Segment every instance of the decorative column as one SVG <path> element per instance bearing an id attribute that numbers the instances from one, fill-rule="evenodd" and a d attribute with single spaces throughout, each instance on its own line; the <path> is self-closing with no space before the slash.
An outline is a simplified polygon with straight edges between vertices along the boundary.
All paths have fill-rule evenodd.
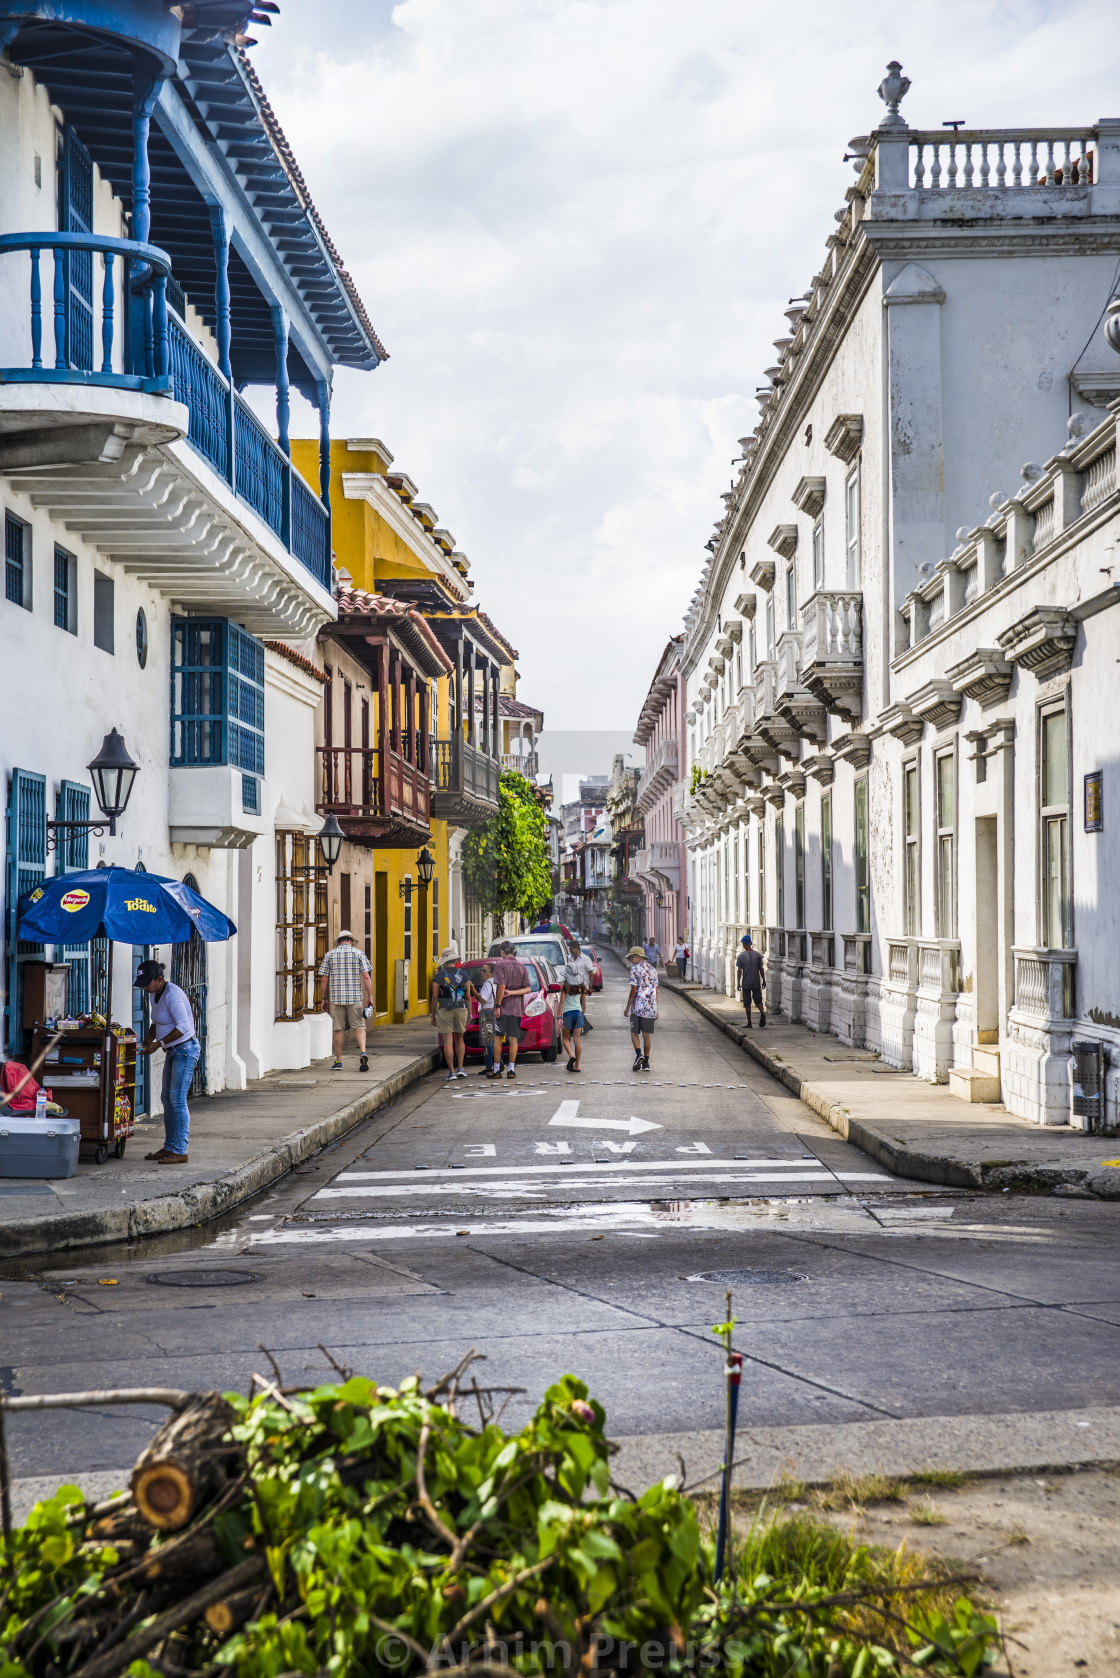
<path id="1" fill-rule="evenodd" d="M 468 719 L 467 740 L 469 745 L 476 746 L 475 688 L 475 675 L 476 653 L 472 643 L 469 648 L 467 668 L 467 691 Z"/>
<path id="2" fill-rule="evenodd" d="M 150 239 L 150 195 L 151 177 L 148 151 L 151 116 L 165 78 L 137 65 L 133 79 L 132 118 L 133 144 L 132 187 L 132 236 L 138 243 L 148 243 Z M 155 371 L 155 348 L 153 332 L 153 294 L 149 285 L 143 291 L 138 300 L 143 361 L 143 371 L 150 377 Z M 133 263 L 126 265 L 132 272 L 125 277 L 137 281 L 152 277 L 145 264 Z M 60 265 L 56 259 L 56 274 Z"/>
<path id="3" fill-rule="evenodd" d="M 320 498 L 324 507 L 330 510 L 331 449 L 330 442 L 330 387 L 327 380 L 319 380 L 316 384 L 317 403 L 320 423 L 319 446 L 319 466 Z"/>
<path id="4" fill-rule="evenodd" d="M 219 367 L 224 376 L 232 382 L 230 300 L 229 271 L 229 255 L 230 241 L 229 224 L 224 209 L 218 205 L 211 205 L 209 209 L 216 271 L 215 291 L 216 333 Z"/>
<path id="5" fill-rule="evenodd" d="M 289 427 L 290 423 L 290 393 L 288 371 L 289 320 L 283 307 L 273 303 L 271 310 L 276 358 L 276 411 L 279 446 L 284 454 L 290 457 Z"/>

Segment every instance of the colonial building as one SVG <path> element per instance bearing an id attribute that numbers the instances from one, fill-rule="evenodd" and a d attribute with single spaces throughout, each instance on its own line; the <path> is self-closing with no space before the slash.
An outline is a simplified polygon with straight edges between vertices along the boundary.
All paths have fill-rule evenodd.
<path id="1" fill-rule="evenodd" d="M 898 109 L 909 84 L 893 63 L 879 91 L 887 112 L 876 131 L 849 143 L 856 174 L 819 270 L 789 311 L 749 438 L 686 623 L 688 774 L 676 797 L 687 833 L 693 960 L 707 982 L 729 990 L 737 936 L 748 926 L 766 946 L 770 998 L 792 1018 L 881 1052 L 886 1061 L 1045 1123 L 1070 1115 L 1070 1049 L 1076 1039 L 1120 1053 L 1120 997 L 1116 996 L 1111 797 L 1116 756 L 1106 725 L 1120 647 L 1113 581 L 1117 524 L 1114 403 L 1120 392 L 1120 366 L 1098 327 L 1111 295 L 1120 222 L 1120 121 L 1063 129 L 910 129 Z M 1108 1118 L 1119 1119 L 1110 1077 Z"/>
<path id="2" fill-rule="evenodd" d="M 641 853 L 644 835 L 641 816 L 635 811 L 642 770 L 626 766 L 624 754 L 618 753 L 613 756 L 606 798 L 606 814 L 611 836 L 612 877 L 606 914 L 607 922 L 613 941 L 625 949 L 643 937 L 646 923 L 644 896 L 640 883 L 633 875 L 633 859 Z"/>
<path id="3" fill-rule="evenodd" d="M 682 743 L 682 720 L 685 709 L 685 684 L 681 669 L 683 636 L 672 636 L 661 657 L 640 714 L 634 738 L 645 750 L 645 765 L 638 785 L 634 815 L 644 826 L 644 844 L 632 855 L 631 872 L 644 891 L 645 924 L 664 952 L 669 952 L 687 929 L 687 849 L 673 803 L 684 758 Z"/>
<path id="4" fill-rule="evenodd" d="M 21 1047 L 21 964 L 45 953 L 17 939 L 17 899 L 46 874 L 106 862 L 188 879 L 238 924 L 231 943 L 159 951 L 190 990 L 204 1052 L 196 1083 L 213 1091 L 327 1052 L 330 1023 L 305 1007 L 316 925 L 314 720 L 324 684 L 301 646 L 333 617 L 328 409 L 334 367 L 375 368 L 385 353 L 319 216 L 246 53 L 250 0 L 133 1 L 127 6 L 29 1 L 0 7 L 0 305 L 0 487 L 6 548 L 0 634 L 5 682 L 0 747 L 7 810 L 2 975 L 5 1045 Z M 115 726 L 140 770 L 116 832 L 90 836 L 52 824 L 96 818 L 86 766 Z M 135 1018 L 130 963 L 117 952 L 114 995 L 106 997 L 107 949 L 95 945 L 47 951 L 70 963 L 70 1009 L 103 1008 L 127 1024 Z M 292 385 L 318 407 L 321 436 L 302 473 L 292 465 L 288 431 Z M 267 391 L 265 424 L 247 398 Z"/>
<path id="5" fill-rule="evenodd" d="M 441 948 L 453 940 L 467 954 L 481 954 L 490 940 L 489 916 L 464 887 L 461 856 L 466 834 L 496 813 L 504 736 L 500 705 L 514 703 L 516 652 L 487 614 L 471 601 L 470 563 L 383 442 L 373 437 L 332 442 L 331 485 L 339 592 L 338 623 L 325 625 L 310 655 L 331 680 L 320 724 L 316 819 L 333 813 L 347 835 L 337 871 L 325 888 L 330 937 L 347 924 L 374 964 L 375 1026 L 427 1012 L 431 973 Z M 313 463 L 314 443 L 294 442 L 296 462 Z"/>

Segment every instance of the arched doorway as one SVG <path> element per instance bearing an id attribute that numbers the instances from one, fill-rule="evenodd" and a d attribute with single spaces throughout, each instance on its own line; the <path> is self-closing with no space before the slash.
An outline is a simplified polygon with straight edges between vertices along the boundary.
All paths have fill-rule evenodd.
<path id="1" fill-rule="evenodd" d="M 206 1027 L 207 1003 L 207 947 L 196 928 L 192 928 L 190 941 L 172 945 L 171 980 L 186 992 L 190 1001 L 201 1051 L 188 1093 L 192 1096 L 199 1096 L 205 1093 L 207 1036 Z M 191 872 L 184 875 L 184 884 L 194 891 L 200 890 L 197 881 Z"/>

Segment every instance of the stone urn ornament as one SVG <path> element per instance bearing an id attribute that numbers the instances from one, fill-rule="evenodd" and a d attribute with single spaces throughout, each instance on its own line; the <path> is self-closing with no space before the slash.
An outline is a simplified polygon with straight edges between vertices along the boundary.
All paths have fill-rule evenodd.
<path id="1" fill-rule="evenodd" d="M 909 78 L 901 74 L 901 63 L 893 59 L 887 66 L 887 74 L 877 89 L 879 97 L 887 106 L 887 114 L 880 125 L 881 129 L 907 128 L 908 124 L 899 112 L 899 104 L 910 88 L 911 82 Z"/>

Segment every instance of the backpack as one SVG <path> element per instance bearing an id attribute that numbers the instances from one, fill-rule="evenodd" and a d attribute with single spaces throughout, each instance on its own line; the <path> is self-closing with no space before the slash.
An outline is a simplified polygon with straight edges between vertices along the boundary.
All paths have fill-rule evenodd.
<path id="1" fill-rule="evenodd" d="M 437 971 L 436 980 L 440 1002 L 449 1007 L 463 1006 L 465 994 L 465 978 L 460 969 L 454 968 L 442 967 Z"/>

